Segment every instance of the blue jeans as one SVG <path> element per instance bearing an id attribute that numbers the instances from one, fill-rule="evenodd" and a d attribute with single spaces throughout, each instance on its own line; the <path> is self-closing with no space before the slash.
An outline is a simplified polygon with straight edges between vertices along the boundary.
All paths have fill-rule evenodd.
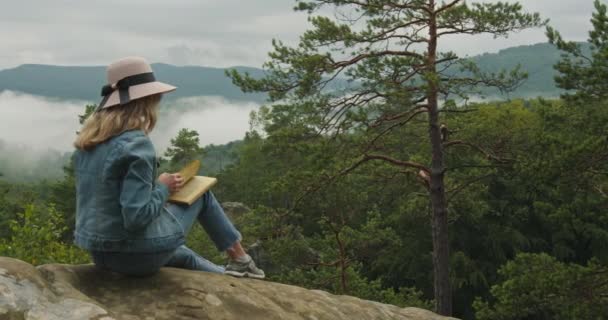
<path id="1" fill-rule="evenodd" d="M 184 245 L 173 250 L 149 253 L 129 253 L 93 251 L 91 255 L 96 266 L 125 274 L 137 276 L 147 276 L 155 273 L 164 266 L 220 273 L 224 273 L 224 268 L 205 259 Z M 196 219 L 201 224 L 219 251 L 224 251 L 229 248 L 237 241 L 241 241 L 241 235 L 226 215 L 211 191 L 210 190 L 190 206 L 167 203 L 165 208 L 175 215 L 187 235 Z"/>

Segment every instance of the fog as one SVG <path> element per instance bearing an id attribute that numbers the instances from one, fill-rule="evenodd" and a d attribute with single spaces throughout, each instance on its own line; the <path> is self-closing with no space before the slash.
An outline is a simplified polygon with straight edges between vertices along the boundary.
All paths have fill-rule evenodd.
<path id="1" fill-rule="evenodd" d="M 171 138 L 175 137 L 181 128 L 195 129 L 199 134 L 201 145 L 218 144 L 224 144 L 235 140 L 242 139 L 249 128 L 249 116 L 250 112 L 259 108 L 259 104 L 252 102 L 231 102 L 219 97 L 192 97 L 179 99 L 174 102 L 161 103 L 160 116 L 156 127 L 150 136 L 158 152 L 163 152 L 169 146 Z"/>
<path id="2" fill-rule="evenodd" d="M 37 172 L 42 162 L 57 162 L 65 158 L 64 154 L 73 151 L 72 143 L 79 128 L 78 115 L 83 113 L 85 104 L 97 103 L 92 101 L 66 101 L 2 90 L 0 94 L 0 172 L 7 177 L 11 177 L 18 173 Z M 161 156 L 181 128 L 193 129 L 199 133 L 201 146 L 212 144 L 222 144 L 243 138 L 249 127 L 249 113 L 259 107 L 256 103 L 232 102 L 219 97 L 193 97 L 161 102 L 160 115 L 156 127 L 150 136 L 156 148 L 157 155 Z M 56 169 L 43 175 L 51 179 L 61 175 L 61 165 L 53 165 Z M 48 167 L 48 163 L 44 167 Z"/>

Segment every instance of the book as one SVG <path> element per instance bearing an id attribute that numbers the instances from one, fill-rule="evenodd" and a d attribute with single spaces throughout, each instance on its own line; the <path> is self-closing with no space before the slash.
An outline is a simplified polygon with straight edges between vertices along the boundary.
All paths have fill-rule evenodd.
<path id="1" fill-rule="evenodd" d="M 168 201 L 175 203 L 190 205 L 199 198 L 213 186 L 217 183 L 217 179 L 213 177 L 199 176 L 196 175 L 200 168 L 200 160 L 194 160 L 182 168 L 179 173 L 184 179 L 184 186 L 177 192 L 170 195 Z"/>

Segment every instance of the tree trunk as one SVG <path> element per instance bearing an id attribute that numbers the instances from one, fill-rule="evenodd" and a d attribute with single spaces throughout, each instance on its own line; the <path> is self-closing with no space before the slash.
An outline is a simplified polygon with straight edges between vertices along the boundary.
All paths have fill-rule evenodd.
<path id="1" fill-rule="evenodd" d="M 428 81 L 428 107 L 429 135 L 432 153 L 430 180 L 430 199 L 432 210 L 432 230 L 434 285 L 435 308 L 437 313 L 448 316 L 452 314 L 452 303 L 449 276 L 449 244 L 448 233 L 447 204 L 445 195 L 443 147 L 441 137 L 438 104 L 438 84 L 435 78 L 436 73 L 437 45 L 437 30 L 436 17 L 433 12 L 430 16 L 429 31 L 429 39 L 427 67 L 431 76 Z M 432 13 L 435 9 L 435 0 L 429 0 L 429 8 Z"/>
<path id="2" fill-rule="evenodd" d="M 341 284 L 342 294 L 348 294 L 346 268 L 347 270 L 347 259 L 345 250 L 344 245 L 340 238 L 339 233 L 336 233 L 336 237 L 339 245 L 340 258 L 339 256 L 340 261 L 339 264 L 340 264 L 340 268 Z"/>

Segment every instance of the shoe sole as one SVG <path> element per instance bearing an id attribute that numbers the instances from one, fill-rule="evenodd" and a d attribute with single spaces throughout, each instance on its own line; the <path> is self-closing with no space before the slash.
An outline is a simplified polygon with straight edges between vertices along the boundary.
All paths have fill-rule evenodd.
<path id="1" fill-rule="evenodd" d="M 257 279 L 264 279 L 265 277 L 265 275 L 259 275 L 247 272 L 228 271 L 225 271 L 224 273 L 232 276 L 239 277 L 245 277 Z"/>

